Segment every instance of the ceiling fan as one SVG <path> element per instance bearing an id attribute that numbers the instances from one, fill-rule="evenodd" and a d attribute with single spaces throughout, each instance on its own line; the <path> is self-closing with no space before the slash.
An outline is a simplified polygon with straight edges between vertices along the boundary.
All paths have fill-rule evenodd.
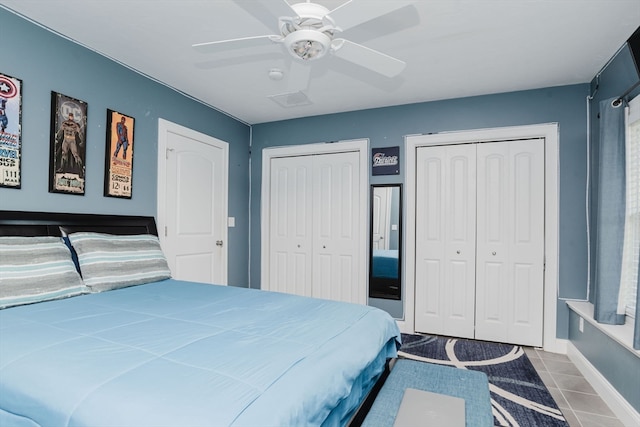
<path id="1" fill-rule="evenodd" d="M 216 53 L 236 49 L 254 47 L 263 47 L 274 44 L 282 44 L 295 59 L 306 63 L 316 61 L 329 54 L 358 65 L 390 78 L 399 75 L 406 65 L 404 61 L 337 36 L 344 31 L 399 9 L 414 2 L 396 0 L 374 1 L 364 4 L 354 0 L 350 0 L 332 10 L 310 1 L 290 5 L 286 0 L 261 1 L 259 5 L 271 15 L 270 20 L 277 16 L 277 34 L 232 39 L 194 44 L 193 48 L 203 53 Z M 247 3 L 247 0 L 233 0 L 237 3 Z"/>

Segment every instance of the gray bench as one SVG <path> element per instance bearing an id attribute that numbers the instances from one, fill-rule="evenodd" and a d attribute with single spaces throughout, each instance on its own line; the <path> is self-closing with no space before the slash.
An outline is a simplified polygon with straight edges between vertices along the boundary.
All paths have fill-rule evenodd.
<path id="1" fill-rule="evenodd" d="M 465 400 L 465 415 L 466 427 L 488 427 L 493 426 L 493 419 L 488 381 L 486 374 L 480 372 L 398 358 L 393 366 L 386 380 L 362 424 L 363 427 L 389 427 L 393 425 L 406 388 L 412 388 L 461 398 Z"/>

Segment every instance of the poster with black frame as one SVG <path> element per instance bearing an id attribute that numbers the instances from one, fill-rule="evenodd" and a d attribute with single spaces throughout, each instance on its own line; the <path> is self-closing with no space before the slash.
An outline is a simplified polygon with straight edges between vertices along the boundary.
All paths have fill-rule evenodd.
<path id="1" fill-rule="evenodd" d="M 372 150 L 372 175 L 376 176 L 379 175 L 396 175 L 400 173 L 400 159 L 399 146 L 394 147 L 374 148 Z"/>
<path id="2" fill-rule="evenodd" d="M 21 133 L 21 119 L 22 81 L 18 79 L 5 74 L 0 73 L 0 187 L 5 187 L 19 189 L 21 188 L 21 150 L 22 146 Z"/>
<path id="3" fill-rule="evenodd" d="M 65 193 L 79 195 L 85 195 L 85 173 L 87 114 L 88 107 L 86 102 L 52 91 L 51 102 L 51 132 L 50 151 L 49 192 L 56 193 Z"/>
<path id="4" fill-rule="evenodd" d="M 134 131 L 135 119 L 131 117 L 113 110 L 107 109 L 107 125 L 105 163 L 104 192 L 104 197 L 109 197 L 132 198 L 132 178 L 134 146 Z"/>

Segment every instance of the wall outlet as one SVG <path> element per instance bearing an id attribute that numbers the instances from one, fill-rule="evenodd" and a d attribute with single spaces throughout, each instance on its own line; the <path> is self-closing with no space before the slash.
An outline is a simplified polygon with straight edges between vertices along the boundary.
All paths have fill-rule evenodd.
<path id="1" fill-rule="evenodd" d="M 582 334 L 584 331 L 584 319 L 581 317 L 579 317 L 579 330 Z"/>

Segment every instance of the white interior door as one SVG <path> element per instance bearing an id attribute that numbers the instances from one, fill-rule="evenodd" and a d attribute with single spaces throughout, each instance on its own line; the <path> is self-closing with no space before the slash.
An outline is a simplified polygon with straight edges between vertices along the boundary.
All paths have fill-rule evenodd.
<path id="1" fill-rule="evenodd" d="M 477 210 L 478 220 L 476 293 L 478 297 L 476 308 L 476 339 L 499 341 L 523 345 L 541 346 L 543 334 L 543 302 L 544 286 L 543 273 L 544 251 L 544 139 L 478 144 L 478 185 Z"/>
<path id="2" fill-rule="evenodd" d="M 361 194 L 359 178 L 360 174 L 359 155 L 355 152 L 313 155 L 313 259 L 312 296 L 320 298 L 358 303 L 365 303 L 366 297 L 362 286 L 357 286 L 365 280 L 361 275 L 362 249 L 365 236 L 360 236 L 359 225 L 363 219 L 357 216 L 360 204 L 364 203 L 365 195 Z"/>
<path id="3" fill-rule="evenodd" d="M 476 231 L 475 202 L 476 149 L 474 144 L 418 147 L 416 157 L 416 230 L 415 293 L 415 331 L 470 338 L 474 336 L 475 279 L 475 237 Z"/>
<path id="4" fill-rule="evenodd" d="M 228 144 L 211 137 L 162 120 L 159 127 L 158 218 L 161 242 L 174 278 L 207 283 L 227 284 L 227 182 Z"/>
<path id="5" fill-rule="evenodd" d="M 367 264 L 366 249 L 367 221 L 367 177 L 366 160 L 368 152 L 367 140 L 358 140 L 328 144 L 314 144 L 298 146 L 263 149 L 262 212 L 262 256 L 261 289 L 279 291 L 321 298 L 367 304 Z"/>
<path id="6" fill-rule="evenodd" d="M 312 227 L 313 213 L 312 200 L 313 156 L 300 156 L 298 157 L 283 157 L 271 159 L 270 198 L 270 247 L 269 290 L 290 293 L 307 296 L 312 296 Z"/>

